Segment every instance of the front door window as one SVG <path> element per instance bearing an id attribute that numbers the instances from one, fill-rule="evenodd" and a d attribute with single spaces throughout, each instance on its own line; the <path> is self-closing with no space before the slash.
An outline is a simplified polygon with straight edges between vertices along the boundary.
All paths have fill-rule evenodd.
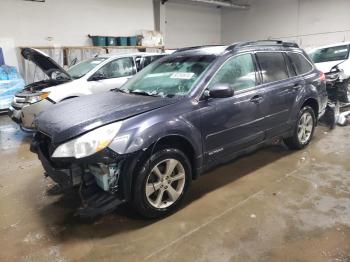
<path id="1" fill-rule="evenodd" d="M 253 87 L 256 85 L 256 81 L 255 68 L 253 60 L 251 54 L 244 54 L 231 58 L 227 61 L 224 64 L 218 71 L 210 83 L 209 88 L 217 83 L 228 84 L 232 87 L 234 91 L 238 91 Z"/>
<path id="2" fill-rule="evenodd" d="M 136 73 L 134 65 L 133 58 L 128 57 L 126 58 L 122 58 L 114 60 L 105 65 L 96 72 L 97 74 L 101 74 L 102 73 L 106 80 L 107 79 L 125 77 L 133 75 Z"/>

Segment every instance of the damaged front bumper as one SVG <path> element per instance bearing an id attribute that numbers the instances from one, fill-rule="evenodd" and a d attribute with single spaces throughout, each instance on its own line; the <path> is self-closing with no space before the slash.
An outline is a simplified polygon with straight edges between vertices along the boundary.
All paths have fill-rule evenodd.
<path id="1" fill-rule="evenodd" d="M 32 104 L 24 102 L 26 98 L 20 97 L 15 97 L 9 108 L 8 113 L 8 114 L 11 119 L 22 127 L 29 130 L 33 130 L 35 129 L 34 122 L 35 117 L 41 112 L 48 108 L 48 107 L 52 105 L 52 103 L 46 99 L 40 101 Z"/>
<path id="2" fill-rule="evenodd" d="M 328 72 L 328 74 L 326 74 L 326 85 L 328 96 L 330 101 L 334 103 L 339 102 L 347 104 L 349 103 L 348 92 L 348 90 L 350 82 L 350 77 L 346 78 L 334 77 L 330 77 Z"/>
<path id="3" fill-rule="evenodd" d="M 76 191 L 81 199 L 82 207 L 78 209 L 77 215 L 86 217 L 90 217 L 109 212 L 113 210 L 122 203 L 131 200 L 131 191 L 132 175 L 140 156 L 138 152 L 127 155 L 120 155 L 108 148 L 97 153 L 92 156 L 81 159 L 70 158 L 64 159 L 51 159 L 50 154 L 52 150 L 48 137 L 39 133 L 37 133 L 34 137 L 30 148 L 32 152 L 36 153 L 44 168 L 46 177 L 50 177 L 55 182 L 59 185 L 63 192 L 70 191 Z"/>

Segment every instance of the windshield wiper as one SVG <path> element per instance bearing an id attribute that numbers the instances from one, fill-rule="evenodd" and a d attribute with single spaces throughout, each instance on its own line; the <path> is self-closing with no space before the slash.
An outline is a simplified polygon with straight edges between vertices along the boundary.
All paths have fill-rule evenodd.
<path id="1" fill-rule="evenodd" d="M 132 90 L 130 91 L 129 92 L 129 93 L 137 95 L 141 95 L 148 96 L 158 97 L 160 95 L 156 94 L 152 94 L 144 91 Z"/>
<path id="2" fill-rule="evenodd" d="M 110 90 L 112 91 L 124 93 L 128 93 L 124 90 L 119 88 L 115 88 L 113 89 Z"/>

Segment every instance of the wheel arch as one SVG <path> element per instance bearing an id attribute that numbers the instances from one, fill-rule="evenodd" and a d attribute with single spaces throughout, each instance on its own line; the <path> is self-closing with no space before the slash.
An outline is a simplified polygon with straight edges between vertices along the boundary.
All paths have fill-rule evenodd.
<path id="1" fill-rule="evenodd" d="M 157 147 L 167 146 L 171 146 L 176 148 L 180 150 L 187 156 L 190 161 L 193 170 L 192 171 L 192 178 L 196 177 L 194 173 L 196 168 L 195 156 L 196 154 L 195 149 L 191 142 L 188 139 L 181 135 L 167 135 L 163 137 L 159 139 L 158 139 L 155 145 L 155 149 L 157 149 Z"/>
<path id="2" fill-rule="evenodd" d="M 317 99 L 313 98 L 309 98 L 305 100 L 301 106 L 299 110 L 300 111 L 303 107 L 308 106 L 310 106 L 313 110 L 315 114 L 316 121 L 318 121 L 319 111 L 319 105 Z"/>
<path id="3" fill-rule="evenodd" d="M 133 184 L 136 178 L 137 174 L 142 167 L 142 164 L 155 152 L 161 148 L 168 146 L 173 147 L 182 151 L 188 158 L 190 162 L 191 166 L 192 176 L 192 180 L 196 179 L 199 175 L 198 169 L 200 164 L 199 160 L 196 157 L 196 153 L 194 145 L 186 138 L 184 136 L 177 134 L 168 134 L 159 138 L 148 146 L 146 150 L 141 150 L 131 159 L 126 161 L 124 169 L 130 175 L 125 176 L 125 180 L 122 186 L 123 186 L 124 196 L 127 201 L 130 200 L 133 194 Z"/>
<path id="4" fill-rule="evenodd" d="M 192 169 L 192 179 L 197 179 L 198 175 L 196 171 L 198 165 L 196 157 L 197 153 L 194 146 L 191 141 L 182 135 L 178 134 L 167 134 L 159 138 L 151 144 L 150 145 L 145 152 L 145 158 L 149 158 L 152 154 L 158 150 L 167 146 L 173 147 L 180 150 L 181 151 L 187 156 L 190 162 Z"/>

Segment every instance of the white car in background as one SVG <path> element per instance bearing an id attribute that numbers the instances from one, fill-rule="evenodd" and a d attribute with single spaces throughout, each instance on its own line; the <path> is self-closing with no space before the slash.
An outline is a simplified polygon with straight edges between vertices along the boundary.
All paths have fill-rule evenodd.
<path id="1" fill-rule="evenodd" d="M 35 129 L 34 124 L 35 117 L 41 112 L 47 109 L 52 105 L 61 101 L 81 96 L 107 91 L 121 87 L 126 81 L 143 68 L 152 62 L 164 56 L 164 54 L 154 53 L 134 53 L 110 55 L 100 55 L 90 59 L 81 62 L 73 66 L 66 71 L 52 59 L 44 53 L 38 50 L 30 48 L 26 48 L 22 50 L 22 55 L 25 59 L 33 62 L 47 75 L 48 79 L 27 85 L 23 90 L 15 95 L 13 100 L 9 109 L 9 115 L 12 120 L 19 124 L 23 129 Z"/>
<path id="2" fill-rule="evenodd" d="M 318 69 L 325 73 L 327 81 L 327 89 L 329 96 L 330 100 L 343 102 L 347 104 L 350 103 L 350 59 L 349 55 L 350 49 L 350 42 L 343 42 L 330 45 L 319 47 L 312 50 L 309 53 L 310 58 L 312 59 Z"/>

